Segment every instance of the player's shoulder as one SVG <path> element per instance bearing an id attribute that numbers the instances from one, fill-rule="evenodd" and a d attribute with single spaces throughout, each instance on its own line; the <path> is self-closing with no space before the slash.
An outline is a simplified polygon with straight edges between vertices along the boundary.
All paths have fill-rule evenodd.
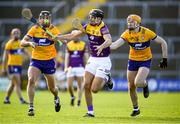
<path id="1" fill-rule="evenodd" d="M 55 26 L 52 24 L 51 24 L 48 29 L 53 32 L 58 34 L 59 33 L 60 33 L 59 29 Z"/>
<path id="2" fill-rule="evenodd" d="M 11 45 L 13 42 L 12 38 L 11 40 L 10 38 L 6 43 L 6 45 Z"/>
<path id="3" fill-rule="evenodd" d="M 81 44 L 85 45 L 86 43 L 84 41 L 80 40 L 80 44 Z"/>
<path id="4" fill-rule="evenodd" d="M 13 45 L 13 41 L 14 40 L 10 39 L 5 43 L 5 49 L 10 49 Z"/>
<path id="5" fill-rule="evenodd" d="M 69 47 L 73 44 L 73 40 L 72 40 L 67 43 L 67 47 Z"/>
<path id="6" fill-rule="evenodd" d="M 143 33 L 148 32 L 152 32 L 152 30 L 146 27 L 141 26 L 140 29 L 141 27 L 141 32 Z"/>
<path id="7" fill-rule="evenodd" d="M 120 35 L 129 35 L 129 33 L 130 33 L 128 29 L 127 29 Z"/>
<path id="8" fill-rule="evenodd" d="M 49 27 L 50 30 L 55 29 L 56 29 L 56 25 L 55 27 L 52 23 Z"/>
<path id="9" fill-rule="evenodd" d="M 101 28 L 107 27 L 103 21 L 102 21 L 100 25 L 98 26 Z"/>
<path id="10" fill-rule="evenodd" d="M 86 45 L 86 43 L 85 42 L 81 40 L 80 42 L 80 46 L 81 44 L 84 48 Z"/>
<path id="11" fill-rule="evenodd" d="M 38 25 L 34 25 L 30 27 L 30 30 L 35 30 L 39 29 L 39 26 Z"/>

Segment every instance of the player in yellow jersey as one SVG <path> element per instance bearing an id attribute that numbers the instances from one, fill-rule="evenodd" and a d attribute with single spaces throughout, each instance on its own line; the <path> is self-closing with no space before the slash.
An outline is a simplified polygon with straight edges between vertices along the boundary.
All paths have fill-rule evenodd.
<path id="1" fill-rule="evenodd" d="M 87 108 L 88 112 L 86 113 L 84 117 L 95 117 L 94 112 L 93 103 L 92 92 L 97 93 L 104 85 L 108 86 L 108 88 L 112 89 L 113 85 L 110 74 L 111 64 L 112 66 L 111 61 L 109 56 L 110 54 L 110 46 L 112 42 L 111 36 L 109 32 L 108 28 L 104 22 L 103 21 L 104 13 L 102 10 L 98 9 L 92 9 L 89 13 L 89 23 L 85 24 L 83 27 L 88 37 L 89 43 L 88 41 L 89 45 L 90 56 L 85 67 L 85 72 L 84 77 L 85 87 L 84 85 L 86 104 L 87 102 Z M 84 34 L 84 32 L 80 30 L 77 30 L 73 31 L 69 34 L 57 36 L 59 40 L 71 40 L 79 37 Z"/>
<path id="2" fill-rule="evenodd" d="M 162 59 L 160 62 L 160 67 L 162 68 L 166 68 L 167 66 L 167 59 L 168 55 L 167 51 L 167 44 L 164 39 L 157 35 L 152 31 L 149 29 L 142 26 L 140 26 L 141 21 L 141 17 L 137 15 L 133 14 L 132 14 L 127 17 L 127 25 L 128 29 L 124 32 L 122 34 L 119 39 L 112 43 L 113 44 L 109 47 L 112 49 L 116 49 L 123 45 L 127 41 L 130 47 L 128 65 L 127 75 L 128 85 L 130 95 L 133 106 L 133 111 L 130 116 L 135 116 L 141 113 L 138 104 L 138 99 L 136 91 L 136 87 L 141 88 L 143 88 L 143 94 L 146 99 L 149 95 L 148 82 L 147 84 L 146 79 L 149 73 L 151 63 L 152 55 L 150 47 L 150 42 L 155 42 L 161 45 L 162 49 Z"/>
<path id="3" fill-rule="evenodd" d="M 4 54 L 3 57 L 3 61 L 2 66 L 3 64 L 2 73 L 5 74 L 6 72 L 6 68 L 8 65 L 8 75 L 11 81 L 11 82 L 7 90 L 6 99 L 5 97 L 4 104 L 10 104 L 10 100 L 9 100 L 15 86 L 16 90 L 16 91 L 21 103 L 23 104 L 27 104 L 27 103 L 23 98 L 21 92 L 21 86 L 20 88 L 21 82 L 21 76 L 23 60 L 23 55 L 24 51 L 20 46 L 20 37 L 21 33 L 19 29 L 17 28 L 13 28 L 11 32 L 11 36 L 10 40 L 6 43 L 5 48 Z"/>
<path id="4" fill-rule="evenodd" d="M 73 40 L 67 43 L 67 47 L 65 57 L 65 72 L 67 72 L 67 78 L 68 90 L 71 96 L 71 103 L 70 101 L 71 106 L 74 106 L 74 102 L 75 98 L 73 90 L 73 82 L 76 81 L 77 83 L 78 99 L 77 106 L 80 106 L 81 102 L 82 93 L 83 91 L 83 87 L 82 83 L 83 83 L 84 70 L 84 66 L 85 66 L 88 55 L 87 48 L 86 49 L 86 44 L 85 42 L 78 39 L 74 40 Z"/>
<path id="5" fill-rule="evenodd" d="M 56 57 L 55 41 L 54 41 L 46 34 L 44 30 L 39 27 L 38 25 L 34 25 L 28 32 L 24 37 L 22 41 L 21 42 L 21 46 L 25 47 L 28 46 L 29 46 L 33 47 L 32 56 L 30 64 L 28 71 L 28 84 L 27 89 L 29 98 L 30 106 L 28 113 L 29 116 L 34 116 L 34 104 L 35 87 L 35 83 L 40 75 L 40 74 L 44 74 L 49 89 L 54 96 L 55 110 L 57 112 L 59 112 L 61 107 L 60 102 L 60 100 L 58 96 L 58 89 L 55 85 L 55 81 L 54 76 L 55 71 L 56 71 L 54 58 Z M 60 33 L 57 28 L 53 25 L 51 23 L 51 15 L 49 11 L 41 11 L 38 21 L 40 25 L 41 25 L 48 30 L 55 36 L 56 36 Z"/>

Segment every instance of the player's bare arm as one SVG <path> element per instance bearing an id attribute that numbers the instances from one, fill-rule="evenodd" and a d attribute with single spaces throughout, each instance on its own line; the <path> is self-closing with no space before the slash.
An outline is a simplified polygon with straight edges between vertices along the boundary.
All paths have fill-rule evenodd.
<path id="1" fill-rule="evenodd" d="M 36 44 L 36 43 L 30 41 L 30 38 L 27 36 L 25 36 L 21 42 L 21 46 L 23 47 L 27 47 L 30 46 L 34 48 L 35 48 Z"/>
<path id="2" fill-rule="evenodd" d="M 155 42 L 161 44 L 162 52 L 162 56 L 163 58 L 167 58 L 168 56 L 168 50 L 166 41 L 162 38 L 162 37 L 158 36 L 154 39 Z"/>
<path id="3" fill-rule="evenodd" d="M 112 39 L 110 34 L 106 34 L 104 35 L 103 36 L 104 40 L 105 38 L 105 42 L 99 46 L 93 46 L 97 48 L 94 50 L 97 50 L 97 54 L 99 57 L 99 55 L 102 51 L 103 49 L 109 47 L 112 43 Z"/>
<path id="4" fill-rule="evenodd" d="M 69 58 L 69 54 L 67 50 L 66 49 L 65 57 L 65 61 L 64 65 L 65 63 L 64 72 L 66 72 L 67 74 L 68 68 Z"/>
<path id="5" fill-rule="evenodd" d="M 81 32 L 83 31 L 77 30 L 73 30 L 72 32 L 68 34 L 62 35 L 57 36 L 57 39 L 60 40 L 73 40 L 78 38 L 85 33 Z"/>
<path id="6" fill-rule="evenodd" d="M 120 38 L 114 42 L 113 41 L 110 47 L 111 50 L 115 50 L 123 45 L 125 42 L 122 38 Z"/>
<path id="7" fill-rule="evenodd" d="M 8 51 L 6 49 L 3 54 L 3 58 L 2 65 L 3 69 L 2 67 L 2 74 L 5 74 L 6 72 L 6 66 L 8 58 Z"/>
<path id="8" fill-rule="evenodd" d="M 85 66 L 88 60 L 90 55 L 89 54 L 88 48 L 86 46 L 84 56 L 84 60 Z"/>
<path id="9" fill-rule="evenodd" d="M 157 36 L 154 40 L 155 42 L 161 44 L 162 52 L 162 60 L 160 62 L 159 67 L 162 68 L 166 68 L 167 66 L 168 50 L 166 41 L 162 38 L 163 37 Z"/>

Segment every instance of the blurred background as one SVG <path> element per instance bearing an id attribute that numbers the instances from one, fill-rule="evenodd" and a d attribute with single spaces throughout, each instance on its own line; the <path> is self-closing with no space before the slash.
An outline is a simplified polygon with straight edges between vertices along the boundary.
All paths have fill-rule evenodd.
<path id="1" fill-rule="evenodd" d="M 19 28 L 22 32 L 22 37 L 26 34 L 28 29 L 33 25 L 24 19 L 21 15 L 21 10 L 24 8 L 30 8 L 34 16 L 37 18 L 41 10 L 49 10 L 52 14 L 52 18 L 53 24 L 58 27 L 62 34 L 70 32 L 72 29 L 71 23 L 72 19 L 77 17 L 81 19 L 82 23 L 86 23 L 89 10 L 95 8 L 99 8 L 103 10 L 105 14 L 104 22 L 106 23 L 109 28 L 113 41 L 119 38 L 121 33 L 126 29 L 126 17 L 130 14 L 134 13 L 140 15 L 142 18 L 142 25 L 153 30 L 159 35 L 165 39 L 168 45 L 168 68 L 163 70 L 158 67 L 159 62 L 161 59 L 161 46 L 155 43 L 151 42 L 151 48 L 153 53 L 153 57 L 151 70 L 148 78 L 149 82 L 149 86 L 151 91 L 180 91 L 180 29 L 180 1 L 178 0 L 121 0 L 41 0 L 8 0 L 4 1 L 0 0 L 0 5 L 0 60 L 2 63 L 2 57 L 4 48 L 4 44 L 8 41 L 10 33 L 13 28 Z M 127 43 L 117 50 L 112 52 L 111 56 L 112 62 L 112 75 L 115 84 L 113 90 L 116 91 L 127 91 L 126 71 L 127 65 L 129 47 Z M 65 89 L 66 85 L 65 83 L 66 77 L 64 76 L 62 71 L 65 46 L 57 46 L 57 50 L 60 51 L 58 55 L 57 60 L 59 60 L 59 64 L 60 70 L 56 74 L 57 79 L 60 89 Z M 27 71 L 29 63 L 29 58 L 24 62 L 22 79 L 23 81 L 22 86 L 25 90 L 27 83 Z M 0 90 L 5 90 L 9 82 L 7 77 L 0 77 Z M 46 88 L 44 81 L 40 79 L 38 86 L 43 89 Z M 87 42 L 87 37 L 82 37 L 83 41 Z"/>

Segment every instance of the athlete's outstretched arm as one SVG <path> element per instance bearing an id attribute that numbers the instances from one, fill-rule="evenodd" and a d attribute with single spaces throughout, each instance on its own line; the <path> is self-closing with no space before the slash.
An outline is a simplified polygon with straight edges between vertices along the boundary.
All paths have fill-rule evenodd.
<path id="1" fill-rule="evenodd" d="M 162 37 L 158 36 L 154 39 L 155 42 L 161 44 L 162 52 L 162 60 L 160 62 L 159 66 L 162 68 L 166 68 L 167 66 L 168 50 L 167 43 L 166 42 Z"/>
<path id="2" fill-rule="evenodd" d="M 63 35 L 60 35 L 56 37 L 58 40 L 73 40 L 78 38 L 85 33 L 81 32 L 83 31 L 77 30 L 73 30 L 71 33 Z"/>
<path id="3" fill-rule="evenodd" d="M 120 38 L 119 39 L 112 43 L 110 47 L 111 50 L 114 50 L 118 48 L 124 44 L 125 43 L 124 39 Z"/>

